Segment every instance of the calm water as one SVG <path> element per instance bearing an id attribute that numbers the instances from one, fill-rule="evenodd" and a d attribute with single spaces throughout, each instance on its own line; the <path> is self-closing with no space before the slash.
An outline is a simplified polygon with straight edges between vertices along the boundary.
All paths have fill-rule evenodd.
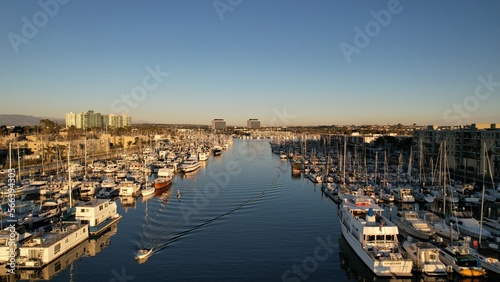
<path id="1" fill-rule="evenodd" d="M 134 202 L 119 199 L 119 213 L 124 216 L 114 229 L 101 237 L 83 245 L 77 250 L 67 255 L 62 264 L 50 267 L 64 269 L 51 278 L 51 281 L 149 281 L 161 280 L 202 281 L 362 281 L 375 280 L 341 237 L 336 204 L 322 194 L 321 189 L 306 179 L 292 178 L 290 163 L 271 153 L 270 144 L 265 140 L 235 140 L 233 145 L 219 157 L 211 157 L 199 171 L 189 175 L 176 175 L 171 188 L 148 199 L 139 198 Z M 139 248 L 155 246 L 156 251 L 145 263 L 140 264 L 133 258 Z M 36 273 L 25 273 L 23 277 L 30 275 L 44 275 L 43 270 Z M 181 190 L 182 198 L 177 200 L 177 190 Z M 420 277 L 412 280 L 420 282 Z"/>

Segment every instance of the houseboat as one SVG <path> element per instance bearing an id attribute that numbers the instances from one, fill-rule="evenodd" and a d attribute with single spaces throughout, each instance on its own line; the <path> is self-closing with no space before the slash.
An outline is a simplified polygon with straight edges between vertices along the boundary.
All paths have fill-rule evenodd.
<path id="1" fill-rule="evenodd" d="M 111 225 L 120 220 L 123 217 L 117 213 L 117 205 L 115 200 L 103 199 L 93 199 L 93 200 L 86 202 L 80 206 L 76 207 L 76 212 L 75 219 L 83 224 L 88 224 L 89 235 L 93 236 L 97 235 L 101 233 L 105 230 Z"/>
<path id="2" fill-rule="evenodd" d="M 50 232 L 43 233 L 38 236 L 32 236 L 29 240 L 25 241 L 19 249 L 19 254 L 17 258 L 16 265 L 20 268 L 42 268 L 72 249 L 79 244 L 88 239 L 89 235 L 87 224 L 71 223 L 62 223 L 54 226 Z"/>

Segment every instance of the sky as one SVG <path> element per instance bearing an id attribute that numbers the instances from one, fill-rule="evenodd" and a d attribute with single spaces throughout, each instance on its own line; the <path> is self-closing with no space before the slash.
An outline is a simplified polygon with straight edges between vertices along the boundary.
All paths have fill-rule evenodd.
<path id="1" fill-rule="evenodd" d="M 213 118 L 224 118 L 228 125 L 242 126 L 251 118 L 258 118 L 264 126 L 375 124 L 430 124 L 447 125 L 500 122 L 500 1 L 473 1 L 349 0 L 343 1 L 321 0 L 208 0 L 106 1 L 48 0 L 30 1 L 2 0 L 0 6 L 0 114 L 22 114 L 45 117 L 64 118 L 66 112 L 84 112 L 90 110 L 104 114 L 129 114 L 134 122 L 210 124 Z"/>

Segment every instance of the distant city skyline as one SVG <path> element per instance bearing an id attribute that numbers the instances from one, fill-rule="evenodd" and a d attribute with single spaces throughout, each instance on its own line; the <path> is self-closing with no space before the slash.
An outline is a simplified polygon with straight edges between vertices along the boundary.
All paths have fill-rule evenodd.
<path id="1" fill-rule="evenodd" d="M 197 124 L 210 125 L 214 118 L 223 118 L 229 126 L 246 126 L 249 118 L 258 118 L 261 126 L 380 124 L 427 124 L 450 125 L 478 123 L 496 123 L 500 121 L 500 35 L 500 1 L 454 1 L 424 2 L 404 0 L 370 1 L 303 1 L 265 0 L 239 1 L 217 0 L 121 2 L 43 0 L 39 1 L 1 1 L 0 6 L 0 94 L 0 114 L 20 114 L 64 119 L 67 112 L 84 112 L 90 109 L 100 113 L 127 114 L 137 121 L 171 124 Z"/>

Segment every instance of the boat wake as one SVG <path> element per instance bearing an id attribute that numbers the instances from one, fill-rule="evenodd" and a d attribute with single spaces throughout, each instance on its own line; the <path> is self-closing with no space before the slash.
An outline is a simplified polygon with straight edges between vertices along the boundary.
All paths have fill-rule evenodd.
<path id="1" fill-rule="evenodd" d="M 288 172 L 286 165 L 281 164 L 273 168 L 276 172 L 275 176 L 264 187 L 257 195 L 249 195 L 251 198 L 244 201 L 223 212 L 205 220 L 193 226 L 169 236 L 165 233 L 165 229 L 176 230 L 183 229 L 179 225 L 184 223 L 176 218 L 177 214 L 172 214 L 166 207 L 172 205 L 168 203 L 168 199 L 160 201 L 155 200 L 153 204 L 156 206 L 157 212 L 153 216 L 148 218 L 143 226 L 143 231 L 141 235 L 140 248 L 154 248 L 153 254 L 158 252 L 186 236 L 202 228 L 207 225 L 225 217 L 243 208 L 253 205 L 270 196 L 273 198 L 278 197 L 283 187 L 280 183 L 283 177 Z M 174 207 L 178 202 L 173 203 Z M 159 237 L 158 234 L 165 234 Z"/>
<path id="2" fill-rule="evenodd" d="M 159 251 L 167 247 L 171 244 L 185 236 L 193 232 L 194 232 L 208 224 L 213 222 L 219 219 L 229 215 L 238 210 L 254 202 L 257 202 L 265 196 L 265 191 L 264 191 L 255 197 L 248 200 L 236 206 L 231 209 L 212 218 L 206 220 L 201 223 L 194 226 L 186 230 L 180 232 L 173 236 L 165 242 L 154 247 L 155 251 Z"/>

